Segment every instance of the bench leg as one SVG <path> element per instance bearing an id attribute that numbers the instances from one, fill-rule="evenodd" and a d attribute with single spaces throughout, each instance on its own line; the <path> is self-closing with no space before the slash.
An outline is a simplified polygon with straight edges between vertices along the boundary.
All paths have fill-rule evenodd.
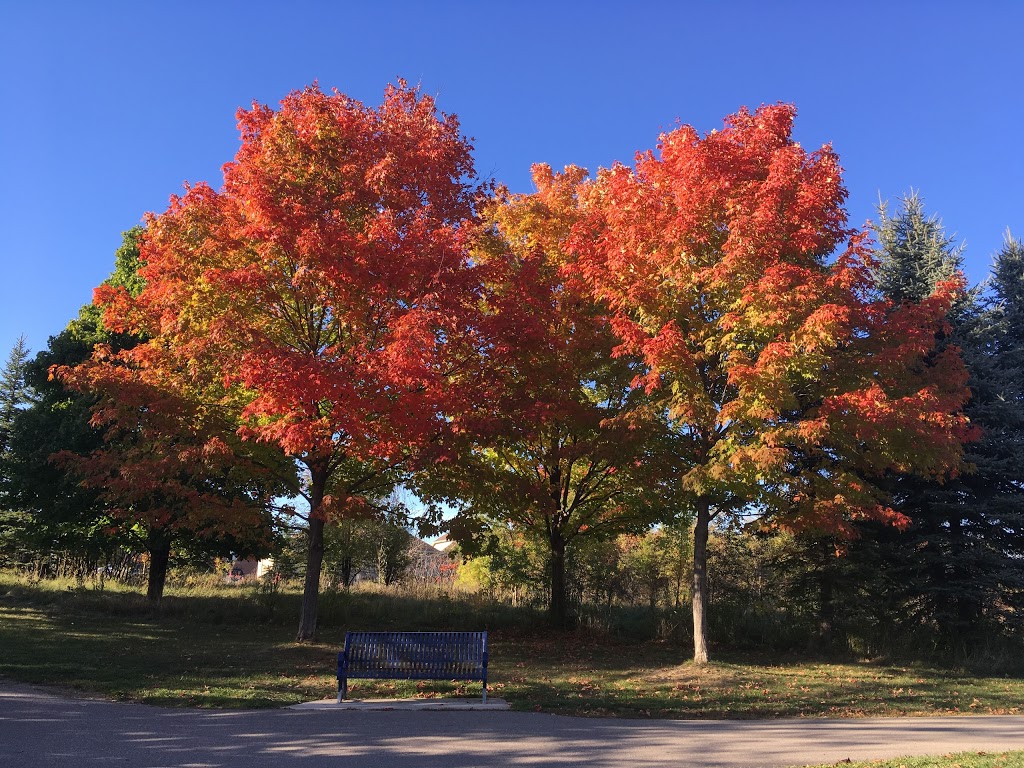
<path id="1" fill-rule="evenodd" d="M 482 703 L 486 704 L 487 700 L 487 684 L 485 680 L 483 684 Z"/>
<path id="2" fill-rule="evenodd" d="M 339 679 L 338 683 L 338 687 L 337 702 L 340 703 L 343 701 L 347 693 L 347 679 L 343 680 Z"/>

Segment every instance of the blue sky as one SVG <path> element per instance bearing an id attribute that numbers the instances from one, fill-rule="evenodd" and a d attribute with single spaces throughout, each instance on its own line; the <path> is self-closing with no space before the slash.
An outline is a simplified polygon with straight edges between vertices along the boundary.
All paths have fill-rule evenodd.
<path id="1" fill-rule="evenodd" d="M 403 76 L 437 97 L 442 110 L 459 114 L 465 132 L 475 138 L 477 171 L 528 192 L 530 164 L 606 166 L 656 144 L 657 134 L 681 120 L 707 132 L 738 107 L 785 101 L 798 105 L 797 137 L 806 147 L 832 141 L 845 166 L 851 219 L 858 224 L 872 216 L 879 197 L 894 199 L 913 187 L 922 191 L 927 207 L 966 243 L 968 278 L 982 280 L 1007 227 L 1024 235 L 1023 2 L 725 2 L 542 3 L 524 2 L 174 2 L 91 3 L 0 0 L 0 261 L 0 355 L 24 332 L 34 351 L 62 328 L 110 271 L 121 231 L 135 225 L 147 210 L 161 211 L 185 180 L 221 183 L 220 168 L 238 148 L 233 113 L 255 100 L 268 104 L 316 79 L 373 105 L 379 102 L 385 84 Z"/>

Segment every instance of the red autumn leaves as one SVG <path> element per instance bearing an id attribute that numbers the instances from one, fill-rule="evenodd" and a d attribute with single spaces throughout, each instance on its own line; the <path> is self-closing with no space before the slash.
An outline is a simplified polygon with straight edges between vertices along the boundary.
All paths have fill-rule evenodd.
<path id="1" fill-rule="evenodd" d="M 148 217 L 142 257 L 146 288 L 137 298 L 110 288 L 96 291 L 110 329 L 140 334 L 146 341 L 112 359 L 98 357 L 78 370 L 57 372 L 71 386 L 101 394 L 98 422 L 135 418 L 109 406 L 110 397 L 146 411 L 146 385 L 171 387 L 198 442 L 224 438 L 189 409 L 216 409 L 241 439 L 269 443 L 302 463 L 320 487 L 313 515 L 326 496 L 357 501 L 358 489 L 334 478 L 341 464 L 357 461 L 374 472 L 476 461 L 490 447 L 537 439 L 558 419 L 591 423 L 588 449 L 558 448 L 554 466 L 535 456 L 537 483 L 550 485 L 552 474 L 598 472 L 649 488 L 671 481 L 680 491 L 675 504 L 766 511 L 781 525 L 844 531 L 851 517 L 895 518 L 872 481 L 887 472 L 956 472 L 968 426 L 962 414 L 966 376 L 955 349 L 935 350 L 956 284 L 919 304 L 892 306 L 874 294 L 867 237 L 848 228 L 838 156 L 827 146 L 809 154 L 791 138 L 795 108 L 782 104 L 733 114 L 722 130 L 703 136 L 687 125 L 661 137 L 658 151 L 639 155 L 634 167 L 615 165 L 588 181 L 581 170 L 536 168 L 537 193 L 512 196 L 475 184 L 470 148 L 454 117 L 438 114 L 432 99 L 403 84 L 389 88 L 379 109 L 312 87 L 288 95 L 277 110 L 261 106 L 238 112 L 242 144 L 219 192 L 203 184 L 191 187 L 162 214 Z M 608 495 L 599 514 L 570 523 L 576 533 L 626 509 L 621 491 Z M 619 404 L 603 412 L 580 393 L 607 385 Z M 656 427 L 671 435 L 672 457 L 654 456 Z M 523 499 L 540 494 L 539 488 L 520 488 Z"/>
<path id="2" fill-rule="evenodd" d="M 932 353 L 957 285 L 948 285 L 921 305 L 892 306 L 874 296 L 870 253 L 863 234 L 847 229 L 839 162 L 829 146 L 808 154 L 791 137 L 794 108 L 782 104 L 729 117 L 725 129 L 702 138 L 687 126 L 662 137 L 658 152 L 641 155 L 633 169 L 618 165 L 601 173 L 584 195 L 589 217 L 572 235 L 580 272 L 611 309 L 622 350 L 642 355 L 649 369 L 642 383 L 671 389 L 670 412 L 689 437 L 689 467 L 682 480 L 694 496 L 707 496 L 715 505 L 767 504 L 782 525 L 845 531 L 849 517 L 892 517 L 881 494 L 865 478 L 895 471 L 955 472 L 968 425 L 959 411 L 965 399 L 966 374 L 955 349 Z"/>

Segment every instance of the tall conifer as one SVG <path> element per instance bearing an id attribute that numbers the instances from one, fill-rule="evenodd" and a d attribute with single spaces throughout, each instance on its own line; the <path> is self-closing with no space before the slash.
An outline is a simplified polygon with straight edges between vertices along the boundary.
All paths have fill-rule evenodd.
<path id="1" fill-rule="evenodd" d="M 910 477 L 894 478 L 890 486 L 897 508 L 914 521 L 904 533 L 864 526 L 865 536 L 851 550 L 854 561 L 872 562 L 881 569 L 875 585 L 864 595 L 893 622 L 903 622 L 915 631 L 923 630 L 935 648 L 960 655 L 970 651 L 973 641 L 996 625 L 1005 626 L 1017 615 L 1013 608 L 1024 588 L 1024 571 L 1020 566 L 1024 543 L 1021 537 L 1024 442 L 1024 400 L 1021 395 L 1024 304 L 1020 244 L 1010 240 L 996 261 L 995 274 L 985 295 L 978 289 L 966 292 L 949 313 L 950 330 L 941 344 L 959 346 L 970 371 L 972 398 L 964 410 L 981 433 L 978 441 L 967 445 L 963 473 L 942 483 Z M 947 236 L 938 217 L 926 215 L 921 197 L 915 193 L 903 199 L 895 216 L 890 217 L 884 207 L 876 230 L 880 245 L 875 285 L 894 302 L 918 301 L 961 270 L 963 247 Z"/>
<path id="2" fill-rule="evenodd" d="M 887 202 L 879 206 L 879 222 L 874 229 L 880 246 L 876 254 L 879 260 L 874 275 L 876 284 L 880 292 L 897 303 L 908 301 L 919 302 L 931 295 L 940 281 L 954 279 L 962 269 L 963 244 L 956 244 L 954 237 L 947 236 L 939 216 L 926 216 L 923 200 L 918 192 L 912 192 L 900 200 L 900 205 L 895 215 L 890 217 Z"/>
<path id="3" fill-rule="evenodd" d="M 0 452 L 5 452 L 9 445 L 11 431 L 17 410 L 29 401 L 30 389 L 26 382 L 25 373 L 29 352 L 24 336 L 20 336 L 14 345 L 4 366 L 0 371 Z"/>

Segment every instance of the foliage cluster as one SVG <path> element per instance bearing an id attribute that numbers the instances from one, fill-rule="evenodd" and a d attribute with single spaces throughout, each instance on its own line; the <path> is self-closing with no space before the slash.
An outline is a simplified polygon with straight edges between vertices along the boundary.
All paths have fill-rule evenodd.
<path id="1" fill-rule="evenodd" d="M 554 626 L 601 625 L 616 607 L 645 607 L 663 635 L 686 635 L 703 664 L 715 637 L 850 652 L 913 636 L 936 654 L 960 659 L 982 638 L 1021 639 L 1024 435 L 1024 247 L 1009 237 L 988 285 L 967 291 L 960 270 L 961 251 L 916 195 L 881 213 L 875 250 L 868 233 L 849 228 L 839 159 L 830 145 L 808 152 L 794 138 L 795 107 L 781 104 L 739 111 L 706 136 L 685 125 L 661 136 L 656 150 L 599 171 L 534 167 L 535 193 L 519 194 L 476 180 L 469 141 L 428 96 L 400 81 L 376 108 L 314 86 L 289 94 L 276 109 L 257 104 L 237 114 L 242 143 L 219 189 L 198 183 L 126 236 L 111 275 L 76 319 L 31 361 L 22 343 L 13 350 L 0 384 L 3 485 L 0 557 L 46 572 L 55 568 L 130 575 L 144 550 L 150 599 L 159 600 L 172 562 L 275 553 L 279 573 L 304 579 L 297 639 L 315 637 L 323 584 L 349 586 L 361 570 L 388 584 L 400 578 L 408 552 L 407 518 L 394 489 L 409 487 L 428 505 L 423 529 L 450 532 L 465 559 L 459 584 L 515 605 L 545 603 Z M 685 601 L 690 603 L 692 632 L 681 629 Z"/>

